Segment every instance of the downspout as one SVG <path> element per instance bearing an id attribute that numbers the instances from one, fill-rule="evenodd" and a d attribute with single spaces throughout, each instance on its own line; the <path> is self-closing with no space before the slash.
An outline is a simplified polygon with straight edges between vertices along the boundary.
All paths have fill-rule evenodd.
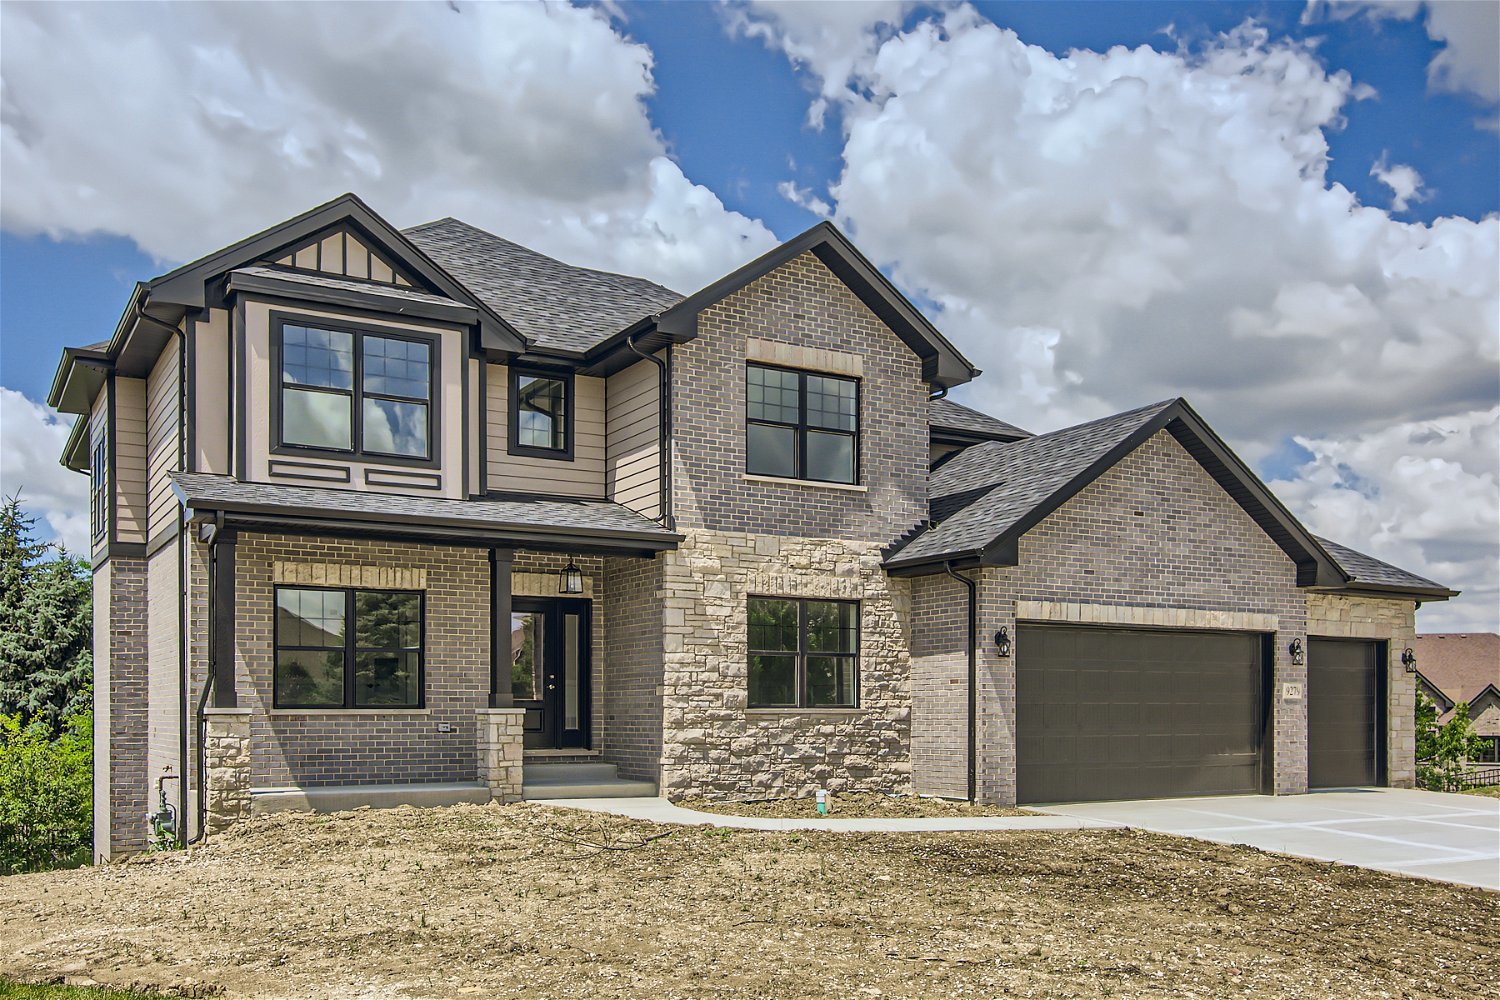
<path id="1" fill-rule="evenodd" d="M 967 738 L 967 791 L 969 802 L 977 802 L 977 688 L 978 660 L 977 623 L 977 585 L 975 581 L 959 574 L 953 570 L 951 561 L 945 561 L 943 567 L 946 574 L 964 585 L 967 590 L 967 653 L 968 675 Z"/>
<path id="2" fill-rule="evenodd" d="M 675 530 L 670 473 L 671 405 L 669 396 L 670 384 L 667 362 L 653 354 L 646 353 L 638 347 L 636 341 L 642 335 L 638 333 L 627 338 L 626 345 L 631 352 L 657 366 L 659 370 L 659 486 L 661 522 L 668 530 Z"/>
<path id="3" fill-rule="evenodd" d="M 208 623 L 207 648 L 209 662 L 203 691 L 199 699 L 195 715 L 197 734 L 195 783 L 197 794 L 197 832 L 187 843 L 191 845 L 201 842 L 206 837 L 206 821 L 207 813 L 205 771 L 206 710 L 213 688 L 216 671 L 213 659 L 217 645 L 214 640 L 217 563 L 216 541 L 224 519 L 223 511 L 218 511 L 214 523 L 205 525 L 202 540 L 209 545 L 206 618 Z"/>

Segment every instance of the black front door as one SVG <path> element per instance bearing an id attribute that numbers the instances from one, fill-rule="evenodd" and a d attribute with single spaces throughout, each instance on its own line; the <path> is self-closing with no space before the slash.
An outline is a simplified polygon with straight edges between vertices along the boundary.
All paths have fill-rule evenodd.
<path id="1" fill-rule="evenodd" d="M 512 694 L 515 706 L 525 710 L 524 747 L 530 749 L 587 748 L 589 743 L 590 601 L 577 599 L 516 597 L 512 603 Z"/>

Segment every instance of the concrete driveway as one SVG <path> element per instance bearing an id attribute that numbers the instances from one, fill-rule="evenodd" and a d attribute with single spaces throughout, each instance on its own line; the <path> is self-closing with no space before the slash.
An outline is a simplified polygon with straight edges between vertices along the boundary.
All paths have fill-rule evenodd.
<path id="1" fill-rule="evenodd" d="M 1051 814 L 1122 824 L 1146 830 L 1233 844 L 1243 844 L 1275 852 L 1493 889 L 1500 889 L 1500 799 L 1399 789 L 1370 788 L 1320 791 L 1296 796 L 1236 796 L 1088 803 L 1032 807 Z"/>

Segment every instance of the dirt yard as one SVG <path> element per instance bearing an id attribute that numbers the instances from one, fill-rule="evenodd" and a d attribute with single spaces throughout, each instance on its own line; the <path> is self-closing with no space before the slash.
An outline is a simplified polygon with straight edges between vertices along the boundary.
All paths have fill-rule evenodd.
<path id="1" fill-rule="evenodd" d="M 970 818 L 1033 815 L 1029 810 L 1007 808 L 909 795 L 895 796 L 873 793 L 842 793 L 828 795 L 828 818 Z M 802 797 L 742 802 L 721 802 L 687 798 L 675 804 L 685 808 L 724 815 L 781 818 L 818 818 L 815 797 Z"/>
<path id="2" fill-rule="evenodd" d="M 191 854 L 156 855 L 126 864 L 0 879 L 0 978 L 107 983 L 195 997 L 826 997 L 1035 996 L 1359 997 L 1474 996 L 1494 982 L 1500 897 L 1477 890 L 1130 831 L 891 834 L 772 833 L 660 826 L 533 805 L 270 816 Z"/>

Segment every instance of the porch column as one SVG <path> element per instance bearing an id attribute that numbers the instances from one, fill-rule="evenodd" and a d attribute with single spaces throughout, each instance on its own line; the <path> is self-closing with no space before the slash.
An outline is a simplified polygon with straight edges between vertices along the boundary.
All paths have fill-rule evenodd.
<path id="1" fill-rule="evenodd" d="M 212 638 L 210 652 L 213 674 L 213 705 L 217 708 L 233 708 L 237 706 L 235 658 L 236 606 L 236 535 L 231 531 L 220 531 L 211 544 L 210 556 L 213 575 L 212 586 L 213 611 L 211 617 Z"/>
<path id="2" fill-rule="evenodd" d="M 512 612 L 512 574 L 513 550 L 493 548 L 488 551 L 491 573 L 491 627 L 492 631 L 491 656 L 491 684 L 488 704 L 490 708 L 509 708 L 513 706 L 511 675 L 513 659 L 511 622 Z"/>
<path id="3" fill-rule="evenodd" d="M 251 816 L 251 710 L 247 708 L 207 708 L 205 712 L 206 721 L 205 762 L 205 806 L 207 833 L 218 833 Z"/>

